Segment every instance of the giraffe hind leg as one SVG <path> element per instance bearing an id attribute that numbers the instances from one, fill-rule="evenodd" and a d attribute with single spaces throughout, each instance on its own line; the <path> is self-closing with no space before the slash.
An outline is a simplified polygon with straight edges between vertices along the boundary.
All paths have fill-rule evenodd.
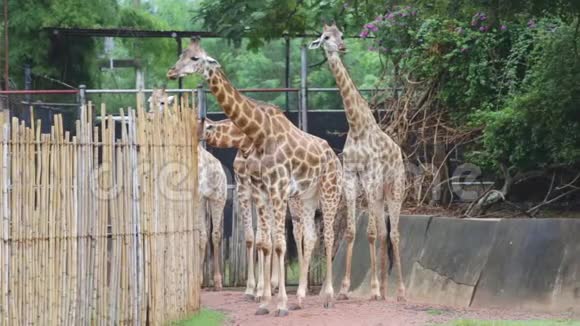
<path id="1" fill-rule="evenodd" d="M 222 282 L 221 259 L 221 246 L 223 230 L 223 222 L 225 202 L 225 198 L 221 198 L 217 199 L 210 200 L 210 206 L 212 222 L 212 233 L 213 255 L 213 272 L 214 288 L 218 291 L 222 289 Z"/>
<path id="2" fill-rule="evenodd" d="M 352 265 L 352 259 L 353 249 L 356 231 L 356 210 L 357 188 L 357 177 L 356 172 L 345 170 L 344 174 L 343 191 L 347 207 L 347 228 L 344 236 L 347 243 L 346 260 L 345 271 L 341 286 L 341 287 L 337 300 L 344 300 L 348 299 L 348 294 L 350 289 L 350 285 Z"/>
<path id="3" fill-rule="evenodd" d="M 388 206 L 390 227 L 391 227 L 389 234 L 390 239 L 392 243 L 392 247 L 394 259 L 394 265 L 396 269 L 398 278 L 397 301 L 402 302 L 406 302 L 406 290 L 402 270 L 400 255 L 400 240 L 399 223 L 400 211 L 402 202 L 399 196 L 395 195 L 390 197 L 387 202 Z"/>

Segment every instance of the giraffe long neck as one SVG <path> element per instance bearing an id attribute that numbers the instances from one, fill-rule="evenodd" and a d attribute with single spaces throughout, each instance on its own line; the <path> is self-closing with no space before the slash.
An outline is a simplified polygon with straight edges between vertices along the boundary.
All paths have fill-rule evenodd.
<path id="1" fill-rule="evenodd" d="M 228 118 L 246 135 L 255 143 L 261 141 L 269 134 L 270 130 L 267 117 L 264 112 L 256 108 L 254 103 L 249 99 L 241 94 L 231 83 L 220 69 L 209 70 L 207 77 L 207 82 L 209 83 L 211 91 L 214 95 Z"/>
<path id="2" fill-rule="evenodd" d="M 370 124 L 376 124 L 367 102 L 362 96 L 354 83 L 342 61 L 337 53 L 327 54 L 329 64 L 341 94 L 350 130 L 353 131 L 360 131 L 368 128 Z"/>

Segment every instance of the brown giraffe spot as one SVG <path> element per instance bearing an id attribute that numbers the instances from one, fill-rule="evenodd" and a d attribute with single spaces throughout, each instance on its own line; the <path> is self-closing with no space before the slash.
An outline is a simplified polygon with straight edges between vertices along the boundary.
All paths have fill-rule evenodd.
<path id="1" fill-rule="evenodd" d="M 303 147 L 299 147 L 295 149 L 295 157 L 303 161 L 305 159 L 306 155 L 306 151 Z"/>
<path id="2" fill-rule="evenodd" d="M 308 169 L 307 165 L 303 162 L 298 166 L 298 168 L 296 172 L 296 176 L 299 178 L 307 177 Z"/>
<path id="3" fill-rule="evenodd" d="M 237 119 L 237 124 L 242 128 L 244 128 L 249 122 L 249 120 L 244 114 Z"/>
<path id="4" fill-rule="evenodd" d="M 297 143 L 294 137 L 290 136 L 291 137 L 287 137 L 289 146 L 293 148 L 297 146 Z"/>
<path id="5" fill-rule="evenodd" d="M 309 152 L 307 155 L 306 160 L 309 165 L 312 166 L 318 165 L 320 163 L 320 159 L 316 156 L 312 154 Z"/>
<path id="6" fill-rule="evenodd" d="M 234 99 L 238 102 L 242 102 L 243 99 L 242 98 L 240 93 L 236 91 L 234 94 Z"/>
<path id="7" fill-rule="evenodd" d="M 287 160 L 287 156 L 285 155 L 284 151 L 279 150 L 276 154 L 276 161 L 279 162 L 283 162 Z"/>
<path id="8" fill-rule="evenodd" d="M 263 117 L 262 113 L 257 110 L 254 110 L 253 113 L 253 117 L 255 121 L 259 124 L 262 124 L 263 122 Z"/>
<path id="9" fill-rule="evenodd" d="M 209 70 L 208 75 L 210 78 L 213 76 L 214 72 L 213 70 Z"/>
<path id="10" fill-rule="evenodd" d="M 215 86 L 211 86 L 211 90 L 213 94 L 217 94 L 219 89 L 218 87 L 214 85 Z"/>
<path id="11" fill-rule="evenodd" d="M 285 138 L 284 135 L 280 134 L 276 137 L 276 141 L 279 145 L 280 144 L 284 143 Z"/>
<path id="12" fill-rule="evenodd" d="M 225 98 L 226 98 L 224 93 L 222 92 L 220 92 L 216 94 L 217 101 L 220 103 L 224 103 Z"/>
<path id="13" fill-rule="evenodd" d="M 278 182 L 279 177 L 277 173 L 272 173 L 270 176 L 270 180 L 272 184 L 274 184 Z"/>
<path id="14" fill-rule="evenodd" d="M 224 87 L 226 92 L 226 93 L 231 94 L 235 91 L 233 90 L 232 86 L 229 83 L 225 83 Z"/>
<path id="15" fill-rule="evenodd" d="M 231 111 L 228 117 L 234 121 L 240 116 L 240 112 L 239 107 L 234 107 Z M 229 109 L 225 106 L 221 106 L 225 109 L 223 110 Z"/>
<path id="16" fill-rule="evenodd" d="M 352 102 L 351 101 L 349 98 L 345 98 L 344 100 L 345 104 L 346 107 L 350 107 Z"/>
<path id="17" fill-rule="evenodd" d="M 246 128 L 246 134 L 250 135 L 254 135 L 259 131 L 260 127 L 259 125 L 252 121 L 252 122 L 249 123 Z"/>
<path id="18" fill-rule="evenodd" d="M 279 117 L 274 117 L 276 118 L 272 119 L 272 124 L 273 130 L 279 131 L 284 129 Z"/>

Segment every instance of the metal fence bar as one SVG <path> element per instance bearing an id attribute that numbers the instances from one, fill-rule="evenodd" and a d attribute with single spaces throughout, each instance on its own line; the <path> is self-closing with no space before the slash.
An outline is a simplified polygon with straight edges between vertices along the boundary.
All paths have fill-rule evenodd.
<path id="1" fill-rule="evenodd" d="M 307 55 L 307 49 L 304 45 L 301 49 L 301 77 L 300 100 L 300 105 L 299 126 L 303 131 L 307 132 L 308 128 L 308 122 L 307 124 L 308 114 L 307 116 L 308 110 L 308 103 L 307 98 L 308 94 L 307 81 L 308 70 L 307 61 L 308 56 Z"/>
<path id="2" fill-rule="evenodd" d="M 121 94 L 125 93 L 129 94 L 142 92 L 147 93 L 153 92 L 153 89 L 87 89 L 86 92 L 88 94 Z M 243 88 L 237 90 L 243 93 L 248 92 L 264 93 L 279 92 L 299 92 L 300 88 Z M 165 92 L 172 93 L 191 92 L 192 89 L 179 89 L 166 89 Z M 204 93 L 208 93 L 211 91 L 207 89 L 203 89 Z M 21 94 L 26 94 L 24 93 L 18 93 Z"/>
<path id="3" fill-rule="evenodd" d="M 38 95 L 59 94 L 76 94 L 80 93 L 78 89 L 72 89 L 68 90 L 0 90 L 0 95 Z"/>

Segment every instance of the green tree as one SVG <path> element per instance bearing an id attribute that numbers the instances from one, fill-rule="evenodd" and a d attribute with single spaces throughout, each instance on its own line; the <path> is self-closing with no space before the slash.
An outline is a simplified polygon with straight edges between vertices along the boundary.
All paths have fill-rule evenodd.
<path id="1" fill-rule="evenodd" d="M 94 40 L 89 38 L 81 39 L 70 39 L 42 32 L 42 27 L 80 27 L 93 28 L 111 26 L 116 21 L 117 4 L 115 0 L 97 0 L 93 1 L 69 0 L 54 0 L 49 2 L 41 0 L 8 0 L 10 17 L 9 21 L 11 78 L 20 89 L 23 85 L 23 66 L 27 63 L 31 64 L 33 73 L 40 76 L 46 75 L 72 85 L 91 82 L 96 60 L 96 44 Z M 36 87 L 47 87 L 52 88 L 60 86 L 42 79 L 35 79 Z"/>

